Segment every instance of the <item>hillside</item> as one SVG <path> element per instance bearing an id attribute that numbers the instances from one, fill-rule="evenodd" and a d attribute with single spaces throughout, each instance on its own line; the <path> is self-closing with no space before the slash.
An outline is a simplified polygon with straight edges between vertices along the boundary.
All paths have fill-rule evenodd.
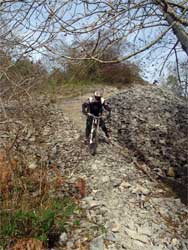
<path id="1" fill-rule="evenodd" d="M 85 117 L 80 114 L 81 103 L 88 95 L 81 96 L 73 99 L 65 99 L 58 95 L 55 101 L 51 102 L 45 97 L 37 100 L 31 100 L 26 106 L 19 102 L 13 102 L 3 106 L 9 120 L 1 122 L 1 173 L 0 177 L 9 188 L 2 193 L 2 216 L 9 215 L 9 222 L 15 222 L 15 228 L 10 232 L 5 230 L 5 217 L 1 217 L 0 243 L 6 238 L 8 243 L 7 248 L 16 250 L 21 249 L 41 250 L 45 249 L 68 250 L 137 250 L 141 249 L 152 250 L 184 250 L 188 249 L 187 229 L 188 225 L 188 209 L 171 189 L 159 180 L 159 175 L 151 169 L 156 167 L 166 173 L 160 165 L 154 166 L 147 159 L 151 154 L 153 158 L 151 145 L 145 148 L 145 152 L 138 153 L 137 146 L 144 141 L 137 136 L 133 132 L 141 126 L 140 135 L 149 140 L 150 122 L 145 123 L 145 128 L 142 119 L 135 121 L 135 117 L 146 115 L 147 105 L 146 100 L 151 98 L 154 103 L 156 97 L 168 103 L 168 99 L 172 103 L 171 94 L 150 86 L 136 86 L 121 93 L 115 88 L 106 88 L 105 93 L 112 108 L 112 116 L 108 125 L 112 130 L 112 144 L 108 144 L 101 139 L 96 156 L 90 156 L 87 146 L 83 142 Z M 135 147 L 127 140 L 126 133 L 120 135 L 119 130 L 122 125 L 122 121 L 126 119 L 128 115 L 122 112 L 122 106 L 125 113 L 129 111 L 129 121 L 127 128 L 127 136 L 132 130 Z M 7 169 L 13 172 L 5 172 L 5 162 L 2 156 L 4 149 L 11 157 L 15 156 L 18 164 L 9 164 Z M 49 211 L 33 223 L 35 227 L 31 231 L 31 222 L 34 218 L 33 209 L 38 216 L 38 205 L 45 211 Z M 47 229 L 43 238 L 35 233 L 41 234 L 40 227 Z M 58 218 L 64 221 L 63 228 L 57 225 Z M 67 208 L 67 196 L 71 201 L 72 206 Z M 185 106 L 181 100 L 175 98 L 175 102 Z M 66 198 L 66 202 L 63 206 L 58 203 Z M 167 164 L 163 157 L 159 155 L 162 162 Z M 162 118 L 161 122 L 166 124 L 166 120 Z M 24 216 L 20 216 L 20 208 Z M 139 103 L 135 102 L 137 96 Z M 49 210 L 55 206 L 55 210 Z M 7 121 L 9 125 L 7 132 Z M 11 201 L 12 197 L 17 199 Z M 41 240 L 36 242 L 36 238 Z"/>

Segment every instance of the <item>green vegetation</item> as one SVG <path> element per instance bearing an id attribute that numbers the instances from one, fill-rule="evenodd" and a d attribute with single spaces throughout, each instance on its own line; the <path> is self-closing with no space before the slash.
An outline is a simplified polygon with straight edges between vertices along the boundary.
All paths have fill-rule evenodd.
<path id="1" fill-rule="evenodd" d="M 0 152 L 0 192 L 1 196 L 0 211 L 0 249 L 4 249 L 11 244 L 15 245 L 20 239 L 37 239 L 45 246 L 54 245 L 54 240 L 58 241 L 58 238 L 61 233 L 71 231 L 71 228 L 78 227 L 82 212 L 77 204 L 76 200 L 72 195 L 67 192 L 61 192 L 61 187 L 67 182 L 66 185 L 70 185 L 65 178 L 61 176 L 61 172 L 56 169 L 50 170 L 47 165 L 41 164 L 34 169 L 28 168 L 21 159 L 18 161 L 10 158 L 10 154 L 7 158 L 6 153 Z"/>
<path id="2" fill-rule="evenodd" d="M 143 83 L 143 80 L 140 75 L 140 70 L 139 66 L 135 64 L 128 61 L 127 62 L 123 62 L 107 64 L 92 60 L 81 60 L 76 61 L 66 59 L 62 63 L 63 67 L 63 71 L 55 70 L 51 73 L 51 77 L 57 81 L 61 78 L 61 82 L 68 88 L 72 86 L 79 89 L 84 89 L 84 86 L 88 87 L 94 85 L 105 85 L 120 86 L 124 86 L 132 84 L 136 82 Z M 118 46 L 114 46 L 104 49 L 101 48 L 101 52 L 99 52 L 101 60 L 116 60 L 120 56 L 121 52 Z M 73 43 L 67 52 L 70 57 L 80 57 L 82 53 L 81 49 L 78 45 Z M 95 44 L 95 41 L 91 42 L 89 45 L 83 41 L 85 49 L 89 51 L 92 49 Z"/>
<path id="3" fill-rule="evenodd" d="M 72 95 L 72 96 L 87 92 L 87 89 L 96 85 L 101 85 L 124 86 L 129 85 L 135 82 L 144 83 L 140 75 L 140 70 L 139 66 L 129 62 L 112 64 L 105 64 L 90 60 L 74 61 L 66 59 L 57 65 L 49 72 L 47 70 L 41 61 L 34 62 L 27 58 L 23 58 L 17 61 L 13 62 L 10 55 L 0 50 L 0 57 L 2 61 L 1 66 L 2 71 L 7 73 L 1 78 L 1 86 L 6 94 L 18 95 L 27 95 L 32 92 L 39 93 L 47 93 L 53 95 L 60 93 L 64 96 Z M 101 54 L 101 59 L 107 59 L 111 58 L 116 59 L 119 55 L 120 52 L 115 48 L 111 48 Z M 79 49 L 70 49 L 69 54 L 75 56 L 80 53 Z"/>
<path id="4" fill-rule="evenodd" d="M 79 211 L 77 206 L 68 196 L 67 198 L 56 200 L 58 199 L 54 199 L 50 201 L 50 206 L 45 208 L 41 207 L 29 210 L 2 211 L 1 214 L 0 239 L 1 244 L 0 245 L 2 247 L 6 247 L 7 243 L 12 239 L 17 239 L 26 237 L 29 238 L 34 238 L 38 239 L 47 245 L 50 239 L 51 235 L 55 235 L 59 236 L 61 232 L 67 231 L 69 227 L 69 221 L 71 216 L 75 214 L 75 211 Z M 79 225 L 79 221 L 77 218 L 77 223 L 73 225 Z"/>

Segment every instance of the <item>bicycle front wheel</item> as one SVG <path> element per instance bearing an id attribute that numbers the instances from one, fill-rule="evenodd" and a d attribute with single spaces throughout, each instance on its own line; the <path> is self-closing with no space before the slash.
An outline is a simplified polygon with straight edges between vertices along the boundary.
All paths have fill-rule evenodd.
<path id="1" fill-rule="evenodd" d="M 91 155 L 95 155 L 96 153 L 97 146 L 96 131 L 94 130 L 91 136 L 92 136 L 92 137 L 89 143 L 89 148 Z"/>
<path id="2" fill-rule="evenodd" d="M 97 146 L 96 143 L 91 143 L 90 145 L 89 143 L 89 148 L 91 155 L 95 155 L 96 153 Z"/>

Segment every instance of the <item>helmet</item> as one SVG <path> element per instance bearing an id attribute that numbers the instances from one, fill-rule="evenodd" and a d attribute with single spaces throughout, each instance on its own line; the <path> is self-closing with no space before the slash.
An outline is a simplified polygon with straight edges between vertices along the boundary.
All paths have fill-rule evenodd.
<path id="1" fill-rule="evenodd" d="M 102 97 L 102 95 L 101 91 L 96 90 L 95 92 L 95 96 L 98 97 Z"/>
<path id="2" fill-rule="evenodd" d="M 94 95 L 96 100 L 101 100 L 102 94 L 102 92 L 97 90 L 97 92 L 96 90 Z"/>

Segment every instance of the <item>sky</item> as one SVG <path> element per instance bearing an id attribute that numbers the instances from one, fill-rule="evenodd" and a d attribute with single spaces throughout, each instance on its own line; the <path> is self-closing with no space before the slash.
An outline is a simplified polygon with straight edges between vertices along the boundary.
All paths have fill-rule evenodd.
<path id="1" fill-rule="evenodd" d="M 14 4 L 7 4 L 9 11 L 3 16 L 12 21 L 7 24 L 12 27 L 12 32 L 23 39 L 25 45 L 31 44 L 31 47 L 35 46 L 36 41 L 39 45 L 35 47 L 35 51 L 28 53 L 34 60 L 43 59 L 44 46 L 47 45 L 47 40 L 53 38 L 58 39 L 67 44 L 71 44 L 73 37 L 66 29 L 66 22 L 70 21 L 74 22 L 72 17 L 76 12 L 76 17 L 79 17 L 84 11 L 83 5 L 79 4 L 76 8 L 71 8 L 71 3 L 74 1 L 59 1 L 63 4 L 67 4 L 62 8 L 58 9 L 58 4 L 56 5 L 57 13 L 56 22 L 53 21 L 54 16 L 53 12 L 49 14 L 50 7 L 52 10 L 53 1 L 48 0 L 46 6 L 40 5 L 40 1 L 37 1 L 34 5 L 38 10 L 34 12 L 30 11 L 29 20 L 24 19 L 26 14 L 29 9 L 24 3 Z M 142 69 L 143 77 L 151 82 L 155 79 L 160 81 L 160 69 L 168 53 L 164 46 L 159 45 L 157 50 L 156 46 L 153 47 L 153 54 L 148 51 L 144 52 L 133 58 L 130 60 L 133 62 L 139 63 Z M 135 33 L 127 39 L 125 35 L 124 39 L 125 43 L 131 43 L 133 46 L 128 50 L 124 50 L 123 55 L 126 55 L 135 50 L 140 48 L 148 43 L 154 38 L 157 32 L 160 33 L 160 27 L 156 29 L 147 29 L 143 32 L 139 34 L 135 41 Z M 105 26 L 109 31 L 110 35 L 108 39 L 115 39 L 122 34 L 126 34 L 128 28 L 132 27 L 129 23 L 125 26 L 117 22 L 116 27 L 117 29 L 119 25 L 119 33 L 110 30 L 111 24 L 105 24 Z M 77 28 L 78 26 L 83 27 L 87 22 L 94 23 L 98 15 L 96 14 L 87 18 L 83 21 L 78 21 L 73 25 Z M 10 13 L 16 9 L 19 10 L 19 15 L 15 16 L 13 12 L 11 19 L 10 18 Z M 175 60 L 174 56 L 169 57 L 169 62 L 173 64 Z M 47 27 L 50 22 L 50 26 L 45 33 L 41 24 Z M 90 33 L 90 36 L 97 37 L 98 31 Z M 77 35 L 77 39 L 83 39 L 86 35 Z M 136 15 L 141 14 L 141 10 L 134 10 Z M 41 30 L 42 32 L 35 31 L 36 25 Z M 90 10 L 94 13 L 94 5 L 91 5 Z M 167 74 L 167 63 L 163 75 Z M 100 2 L 100 8 L 103 12 L 103 6 Z M 127 21 L 127 17 L 122 17 L 125 18 L 123 24 Z M 184 57 L 182 53 L 180 60 Z M 27 51 L 33 50 L 30 47 Z M 60 31 L 60 34 L 54 32 Z M 110 8 L 106 8 L 107 12 Z M 133 22 L 133 26 L 137 24 Z M 109 14 L 109 19 L 112 17 Z M 155 21 L 155 17 L 154 19 L 151 21 Z"/>

